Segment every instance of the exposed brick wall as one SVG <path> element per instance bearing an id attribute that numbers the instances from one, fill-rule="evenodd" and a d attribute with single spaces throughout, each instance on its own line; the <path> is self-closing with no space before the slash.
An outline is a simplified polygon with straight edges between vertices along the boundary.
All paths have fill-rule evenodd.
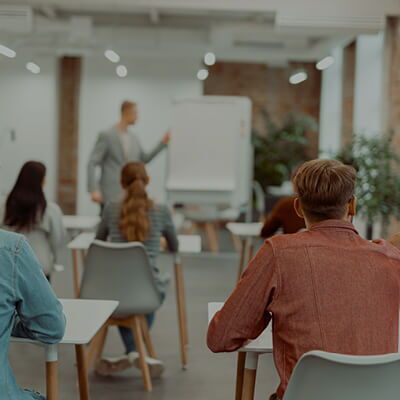
<path id="1" fill-rule="evenodd" d="M 266 109 L 274 121 L 278 123 L 284 119 L 290 111 L 311 115 L 318 123 L 319 119 L 321 83 L 321 73 L 315 67 L 315 63 L 293 63 L 288 67 L 269 67 L 264 64 L 221 62 L 209 68 L 210 75 L 204 84 L 204 95 L 236 95 L 247 96 L 253 101 L 253 128 L 262 134 L 265 130 L 261 110 Z M 308 74 L 308 80 L 298 85 L 291 85 L 288 80 L 289 75 L 297 69 L 304 69 Z M 316 157 L 318 153 L 318 132 L 309 132 L 310 146 L 309 151 L 310 157 Z"/>
<path id="2" fill-rule="evenodd" d="M 78 169 L 78 132 L 79 110 L 80 85 L 81 77 L 81 58 L 77 57 L 62 57 L 59 62 L 59 109 L 58 148 L 58 175 L 57 198 L 58 203 L 65 214 L 75 214 L 76 210 Z"/>
<path id="3" fill-rule="evenodd" d="M 354 101 L 355 79 L 356 57 L 356 42 L 354 41 L 343 49 L 343 67 L 342 90 L 342 128 L 341 145 L 344 146 L 352 141 L 353 136 L 354 110 Z"/>

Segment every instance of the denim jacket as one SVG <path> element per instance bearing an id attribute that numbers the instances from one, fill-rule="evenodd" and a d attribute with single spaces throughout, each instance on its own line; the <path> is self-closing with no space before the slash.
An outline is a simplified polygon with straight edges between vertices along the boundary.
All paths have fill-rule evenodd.
<path id="1" fill-rule="evenodd" d="M 27 400 L 35 399 L 34 394 L 20 389 L 17 384 L 8 361 L 10 335 L 28 338 L 49 344 L 58 342 L 62 339 L 65 329 L 65 319 L 61 305 L 44 275 L 41 267 L 27 241 L 22 235 L 0 230 L 0 399 L 5 400 Z"/>

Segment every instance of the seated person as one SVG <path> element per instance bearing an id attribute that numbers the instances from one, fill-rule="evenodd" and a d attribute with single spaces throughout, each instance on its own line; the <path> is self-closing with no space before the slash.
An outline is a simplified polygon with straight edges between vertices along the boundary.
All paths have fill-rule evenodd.
<path id="1" fill-rule="evenodd" d="M 276 233 L 279 228 L 283 228 L 283 233 L 286 234 L 295 233 L 305 228 L 305 224 L 304 219 L 299 217 L 295 211 L 294 204 L 295 196 L 290 196 L 281 199 L 273 208 L 269 217 L 265 221 L 261 233 L 261 237 L 266 238 L 272 236 Z"/>
<path id="2" fill-rule="evenodd" d="M 50 344 L 59 342 L 64 337 L 65 323 L 65 318 L 62 311 L 62 306 L 56 297 L 44 275 L 35 255 L 24 237 L 15 233 L 0 230 L 0 305 L 1 309 L 0 318 L 0 397 L 15 400 L 46 399 L 39 394 L 27 390 L 23 390 L 19 388 L 8 362 L 8 350 L 11 335 L 28 338 L 44 343 Z"/>
<path id="3" fill-rule="evenodd" d="M 137 162 L 130 162 L 123 167 L 121 174 L 121 184 L 125 192 L 123 200 L 109 203 L 104 209 L 101 221 L 95 239 L 104 240 L 108 239 L 112 242 L 142 242 L 147 252 L 159 290 L 164 298 L 168 279 L 162 277 L 156 264 L 160 249 L 160 238 L 165 237 L 169 251 L 177 252 L 178 248 L 178 240 L 170 211 L 167 207 L 155 204 L 148 196 L 146 189 L 149 179 L 143 163 Z M 106 376 L 133 366 L 139 367 L 139 358 L 132 333 L 129 328 L 119 327 L 120 334 L 124 343 L 127 356 L 116 360 L 102 359 L 95 368 L 98 373 Z M 163 365 L 161 361 L 147 357 L 146 360 L 149 365 L 152 376 L 159 376 L 163 371 Z M 153 323 L 154 314 L 150 314 L 146 316 L 150 328 Z"/>
<path id="4" fill-rule="evenodd" d="M 0 206 L 0 214 L 3 228 L 9 230 L 24 234 L 28 240 L 42 267 L 46 276 L 49 280 L 57 259 L 57 254 L 62 247 L 66 242 L 67 235 L 63 224 L 62 213 L 58 205 L 46 200 L 43 190 L 43 186 L 45 182 L 46 168 L 42 163 L 31 161 L 24 164 L 21 170 L 14 186 L 7 199 L 6 203 Z"/>
<path id="5" fill-rule="evenodd" d="M 296 195 L 295 207 L 298 214 L 305 219 L 307 231 L 289 235 L 278 235 L 268 239 L 252 261 L 234 291 L 212 321 L 208 331 L 208 346 L 214 352 L 235 351 L 260 334 L 272 320 L 273 326 L 274 360 L 281 381 L 278 390 L 270 399 L 282 399 L 295 364 L 304 353 L 314 350 L 356 355 L 374 355 L 398 352 L 398 344 L 400 271 L 400 251 L 386 241 L 370 242 L 360 237 L 351 222 L 356 210 L 356 200 L 354 196 L 356 173 L 354 169 L 334 160 L 313 160 L 302 165 L 293 178 Z"/>

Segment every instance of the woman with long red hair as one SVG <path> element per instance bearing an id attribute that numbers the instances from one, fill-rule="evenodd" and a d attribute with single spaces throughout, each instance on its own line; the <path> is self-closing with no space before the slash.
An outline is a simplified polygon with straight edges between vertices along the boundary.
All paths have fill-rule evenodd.
<path id="1" fill-rule="evenodd" d="M 124 166 L 121 172 L 121 185 L 124 190 L 123 200 L 109 203 L 104 209 L 102 219 L 95 238 L 102 240 L 109 240 L 113 242 L 142 242 L 147 252 L 160 293 L 164 297 L 168 279 L 160 273 L 156 263 L 160 250 L 160 239 L 164 237 L 170 251 L 176 252 L 178 248 L 178 241 L 176 232 L 169 209 L 165 206 L 156 204 L 149 197 L 146 190 L 149 180 L 144 164 L 139 162 L 130 162 Z M 102 375 L 108 375 L 128 368 L 132 365 L 138 366 L 138 355 L 131 329 L 119 327 L 120 333 L 125 346 L 126 356 L 115 360 L 101 359 L 96 367 L 96 371 Z M 147 361 L 153 376 L 159 376 L 164 370 L 162 361 L 147 357 Z M 148 314 L 147 319 L 150 327 L 154 320 L 154 314 Z"/>

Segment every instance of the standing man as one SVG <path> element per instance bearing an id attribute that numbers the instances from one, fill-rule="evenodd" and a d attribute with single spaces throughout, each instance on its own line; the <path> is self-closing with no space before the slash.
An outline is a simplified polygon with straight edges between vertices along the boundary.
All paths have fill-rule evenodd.
<path id="1" fill-rule="evenodd" d="M 88 190 L 91 196 L 92 201 L 102 205 L 116 198 L 123 192 L 119 181 L 121 168 L 128 162 L 134 161 L 149 162 L 168 145 L 170 138 L 170 132 L 166 133 L 158 145 L 149 153 L 144 152 L 137 136 L 128 130 L 129 125 L 134 125 L 137 120 L 137 105 L 129 101 L 124 101 L 121 106 L 121 119 L 119 123 L 108 130 L 100 133 L 94 148 L 91 154 L 88 165 Z M 101 176 L 99 184 L 96 179 L 96 167 L 100 167 L 101 171 Z"/>

